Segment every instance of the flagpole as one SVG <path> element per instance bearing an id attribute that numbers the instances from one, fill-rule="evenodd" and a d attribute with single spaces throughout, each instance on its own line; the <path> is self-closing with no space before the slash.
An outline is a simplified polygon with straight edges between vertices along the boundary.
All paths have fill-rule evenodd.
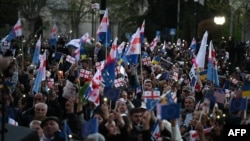
<path id="1" fill-rule="evenodd" d="M 143 84 L 144 80 L 142 70 L 143 70 L 142 67 L 142 62 L 140 61 L 140 67 L 141 79 L 142 83 L 141 81 L 142 85 L 141 83 L 142 94 L 143 96 L 144 90 Z M 142 55 L 141 54 L 142 54 L 141 52 L 140 54 L 140 59 L 141 61 Z"/>
<path id="2" fill-rule="evenodd" d="M 106 33 L 106 39 L 105 43 L 106 41 L 105 45 L 106 49 L 105 47 L 105 61 L 107 58 L 107 48 L 108 48 L 107 44 L 107 40 L 108 32 L 107 34 L 108 30 Z"/>

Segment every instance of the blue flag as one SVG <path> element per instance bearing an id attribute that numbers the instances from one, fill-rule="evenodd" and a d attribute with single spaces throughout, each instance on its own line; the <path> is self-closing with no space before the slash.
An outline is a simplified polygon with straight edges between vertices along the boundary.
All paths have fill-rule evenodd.
<path id="1" fill-rule="evenodd" d="M 153 99 L 147 98 L 146 101 L 146 106 L 147 110 L 153 110 L 155 106 L 159 103 L 159 100 L 155 99 Z"/>
<path id="2" fill-rule="evenodd" d="M 72 132 L 67 122 L 68 121 L 64 121 L 64 124 L 61 131 L 59 136 L 66 140 L 68 139 L 68 137 Z"/>
<path id="3" fill-rule="evenodd" d="M 230 107 L 229 108 L 230 112 L 236 112 L 242 110 L 246 110 L 247 106 L 247 99 L 245 98 L 233 98 L 230 103 Z"/>
<path id="4" fill-rule="evenodd" d="M 120 96 L 121 90 L 121 89 L 114 88 L 110 87 L 104 87 L 104 89 L 103 96 L 106 97 L 111 100 L 114 101 L 118 100 Z"/>
<path id="5" fill-rule="evenodd" d="M 178 104 L 168 104 L 164 105 L 161 105 L 160 114 L 161 112 L 161 119 L 166 119 L 168 120 L 175 119 L 179 118 L 180 114 L 180 105 Z"/>
<path id="6" fill-rule="evenodd" d="M 109 87 L 113 86 L 115 78 L 115 62 L 113 63 L 108 64 L 110 65 L 105 65 L 104 69 L 101 71 L 101 75 L 102 75 L 105 85 L 105 86 Z"/>
<path id="7" fill-rule="evenodd" d="M 90 119 L 87 123 L 83 124 L 82 123 L 81 133 L 82 137 L 86 137 L 90 134 L 93 134 L 98 132 L 98 119 L 96 118 L 92 118 L 94 119 Z"/>
<path id="8" fill-rule="evenodd" d="M 33 92 L 38 93 L 40 88 L 40 86 L 42 79 L 42 73 L 41 69 L 39 69 L 36 75 L 36 77 L 33 87 Z"/>

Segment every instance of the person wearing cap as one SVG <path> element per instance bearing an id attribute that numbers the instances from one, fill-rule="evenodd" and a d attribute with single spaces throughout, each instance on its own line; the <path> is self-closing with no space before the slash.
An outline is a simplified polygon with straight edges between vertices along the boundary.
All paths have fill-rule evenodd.
<path id="1" fill-rule="evenodd" d="M 126 103 L 127 101 L 123 98 L 119 98 L 116 102 L 116 111 L 119 111 L 120 112 L 122 116 L 127 116 L 128 112 L 128 109 Z"/>
<path id="2" fill-rule="evenodd" d="M 196 103 L 195 98 L 194 96 L 187 96 L 184 101 L 184 109 L 185 110 L 181 111 L 180 122 L 181 120 L 180 129 L 182 135 L 186 133 L 190 130 L 191 130 L 191 126 L 190 125 L 191 121 L 193 118 L 193 116 L 195 108 Z"/>
<path id="3" fill-rule="evenodd" d="M 188 86 L 183 86 L 180 97 L 178 99 L 178 103 L 182 103 L 181 104 L 182 107 L 180 108 L 184 108 L 185 102 L 185 98 L 188 96 L 194 96 L 194 94 L 192 90 L 192 87 Z"/>
<path id="4" fill-rule="evenodd" d="M 43 130 L 43 135 L 40 140 L 41 141 L 64 141 L 66 140 L 61 137 L 60 136 L 60 122 L 58 118 L 53 116 L 49 116 L 51 117 L 48 117 L 41 122 L 41 127 Z"/>

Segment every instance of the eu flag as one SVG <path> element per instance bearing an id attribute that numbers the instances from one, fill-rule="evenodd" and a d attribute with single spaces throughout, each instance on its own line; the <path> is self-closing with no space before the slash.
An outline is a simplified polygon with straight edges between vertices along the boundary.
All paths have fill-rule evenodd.
<path id="1" fill-rule="evenodd" d="M 81 133 L 82 137 L 86 137 L 91 134 L 97 133 L 98 131 L 98 119 L 96 118 L 92 118 L 94 119 L 90 119 L 87 123 L 83 124 L 82 123 Z"/>
<path id="2" fill-rule="evenodd" d="M 178 104 L 174 104 L 176 103 L 172 104 L 161 105 L 160 114 L 161 112 L 161 118 L 163 119 L 172 120 L 170 119 L 175 119 L 179 118 L 180 114 L 180 105 Z"/>
<path id="3" fill-rule="evenodd" d="M 121 90 L 117 88 L 108 87 L 104 87 L 104 93 L 103 91 L 104 97 L 106 97 L 111 100 L 114 101 L 118 100 L 120 96 Z"/>

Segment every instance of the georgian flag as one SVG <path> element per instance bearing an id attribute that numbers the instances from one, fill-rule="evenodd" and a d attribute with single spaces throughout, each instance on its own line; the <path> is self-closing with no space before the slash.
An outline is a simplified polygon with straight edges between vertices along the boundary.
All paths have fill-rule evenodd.
<path id="1" fill-rule="evenodd" d="M 143 63 L 143 65 L 151 66 L 152 65 L 151 58 L 150 57 L 146 57 L 142 59 Z"/>
<path id="2" fill-rule="evenodd" d="M 144 91 L 143 98 L 154 99 L 160 99 L 160 91 L 156 91 L 158 90 L 154 91 Z"/>
<path id="3" fill-rule="evenodd" d="M 86 69 L 81 69 L 80 72 L 80 77 L 82 77 L 88 79 L 92 77 L 92 75 L 91 71 L 85 70 Z"/>
<path id="4" fill-rule="evenodd" d="M 72 64 L 75 64 L 76 59 L 75 58 L 70 56 L 71 55 L 67 55 L 66 60 L 67 61 Z"/>
<path id="5" fill-rule="evenodd" d="M 117 78 L 119 79 L 115 79 L 114 82 L 115 87 L 120 87 L 124 85 L 125 84 L 124 79 L 125 78 Z"/>

